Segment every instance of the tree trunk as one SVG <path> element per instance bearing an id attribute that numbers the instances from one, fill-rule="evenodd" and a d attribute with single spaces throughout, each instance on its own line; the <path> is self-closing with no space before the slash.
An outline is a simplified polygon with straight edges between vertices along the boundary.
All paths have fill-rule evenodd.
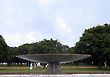
<path id="1" fill-rule="evenodd" d="M 100 55 L 99 58 L 99 69 L 102 69 L 101 61 L 102 62 L 101 60 L 102 58 Z"/>

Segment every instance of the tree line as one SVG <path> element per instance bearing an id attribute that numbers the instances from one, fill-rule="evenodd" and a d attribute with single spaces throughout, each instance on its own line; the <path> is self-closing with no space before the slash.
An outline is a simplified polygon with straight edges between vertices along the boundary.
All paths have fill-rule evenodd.
<path id="1" fill-rule="evenodd" d="M 32 54 L 56 54 L 54 53 L 61 54 L 65 54 L 63 53 L 68 54 L 74 53 L 73 48 L 74 47 L 70 47 L 66 45 L 61 44 L 58 40 L 53 40 L 52 38 L 49 40 L 45 39 L 41 41 L 34 43 L 29 43 L 31 44 L 28 43 L 21 45 L 18 47 L 9 47 L 6 43 L 2 36 L 0 38 L 0 62 L 4 63 L 5 62 L 9 64 L 7 65 L 11 65 L 13 63 L 18 63 L 27 62 L 27 61 L 17 58 L 16 55 Z"/>
<path id="2" fill-rule="evenodd" d="M 18 47 L 11 47 L 7 45 L 3 37 L 2 36 L 1 34 L 0 37 L 0 62 L 7 62 L 9 66 L 10 65 L 13 63 L 26 62 L 25 60 L 20 59 L 16 58 L 16 55 L 31 54 L 56 54 L 54 53 L 61 54 L 90 54 L 91 56 L 92 57 L 86 60 L 84 60 L 85 62 L 89 64 L 91 62 L 93 62 L 94 65 L 99 65 L 99 68 L 101 68 L 101 67 L 104 63 L 105 61 L 109 66 L 110 64 L 110 24 L 106 24 L 102 25 L 98 25 L 94 27 L 87 29 L 85 29 L 84 33 L 82 35 L 79 40 L 74 47 L 69 47 L 68 45 L 64 45 L 62 44 L 57 40 L 53 40 L 52 38 L 48 40 L 46 39 L 43 40 L 35 43 L 30 43 L 30 44 L 28 43 L 21 45 Z"/>

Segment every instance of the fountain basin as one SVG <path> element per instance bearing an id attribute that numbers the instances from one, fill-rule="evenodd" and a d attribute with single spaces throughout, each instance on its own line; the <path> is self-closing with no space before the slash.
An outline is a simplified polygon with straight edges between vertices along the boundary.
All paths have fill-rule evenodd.
<path id="1" fill-rule="evenodd" d="M 49 65 L 48 64 L 47 74 L 61 74 L 60 65 L 59 67 L 60 63 L 64 62 L 65 63 L 66 63 L 79 60 L 84 59 L 90 57 L 90 55 L 80 54 L 27 54 L 25 55 L 19 55 L 16 57 L 20 58 L 31 61 L 36 62 L 44 63 L 48 63 Z"/>

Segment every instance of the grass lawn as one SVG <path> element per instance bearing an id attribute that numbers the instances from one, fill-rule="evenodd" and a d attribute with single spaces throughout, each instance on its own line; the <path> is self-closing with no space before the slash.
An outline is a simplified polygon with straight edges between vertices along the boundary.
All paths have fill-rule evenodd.
<path id="1" fill-rule="evenodd" d="M 24 67 L 20 66 L 22 67 L 18 66 L 14 67 L 16 66 L 12 67 L 14 66 L 9 66 L 7 67 L 0 67 L 0 74 L 24 74 L 37 73 L 41 73 L 46 72 L 46 69 L 44 68 L 38 67 L 34 67 L 31 71 L 29 67 Z"/>
<path id="2" fill-rule="evenodd" d="M 110 70 L 101 70 L 97 68 L 63 68 L 62 71 L 63 69 L 63 73 L 67 73 L 70 74 L 74 73 L 79 74 L 77 73 L 84 74 L 95 74 L 100 73 L 101 74 L 106 73 L 110 73 Z"/>
<path id="3" fill-rule="evenodd" d="M 47 69 L 46 68 L 36 67 L 35 67 L 31 70 L 30 71 L 29 67 L 23 66 L 0 66 L 0 74 L 31 74 L 29 73 L 34 74 L 41 74 L 45 72 L 46 72 Z M 78 73 L 83 74 L 89 74 L 98 73 L 102 74 L 105 73 L 109 73 L 110 75 L 110 68 L 103 68 L 102 70 L 97 68 L 98 67 L 94 67 L 88 66 L 89 67 L 79 66 L 61 66 L 61 71 L 62 69 L 63 73 L 68 74 L 75 74 L 73 73 L 78 74 Z"/>

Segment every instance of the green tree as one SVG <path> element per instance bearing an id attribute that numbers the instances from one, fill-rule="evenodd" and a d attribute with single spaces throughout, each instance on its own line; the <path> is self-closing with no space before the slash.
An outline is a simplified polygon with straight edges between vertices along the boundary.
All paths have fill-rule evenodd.
<path id="1" fill-rule="evenodd" d="M 92 55 L 91 60 L 97 64 L 98 62 L 99 64 L 99 68 L 101 68 L 102 64 L 102 62 L 103 64 L 105 60 L 106 62 L 110 55 L 110 24 L 105 24 L 103 25 L 99 25 L 95 27 L 91 28 L 87 30 L 85 30 L 85 31 L 79 41 L 79 42 L 76 43 L 75 49 L 75 53 L 90 54 Z"/>
<path id="2" fill-rule="evenodd" d="M 63 45 L 62 48 L 62 52 L 66 54 L 74 54 L 74 47 L 70 47 L 66 45 Z"/>
<path id="3" fill-rule="evenodd" d="M 62 53 L 62 44 L 56 40 L 51 39 L 49 40 L 44 39 L 43 41 L 39 41 L 38 43 L 34 44 L 33 48 L 31 48 L 33 52 L 32 53 L 46 54 L 47 53 Z"/>
<path id="4" fill-rule="evenodd" d="M 7 56 L 6 60 L 8 67 L 10 64 L 11 66 L 14 61 L 15 56 L 16 58 L 16 53 L 14 49 L 16 48 L 12 47 L 9 47 L 7 53 L 8 56 Z"/>
<path id="5" fill-rule="evenodd" d="M 5 62 L 8 55 L 7 54 L 8 47 L 3 37 L 0 35 L 0 62 Z"/>
<path id="6" fill-rule="evenodd" d="M 26 43 L 26 44 L 21 45 L 18 47 L 16 47 L 16 54 L 18 55 L 29 54 L 30 52 L 30 44 Z"/>

